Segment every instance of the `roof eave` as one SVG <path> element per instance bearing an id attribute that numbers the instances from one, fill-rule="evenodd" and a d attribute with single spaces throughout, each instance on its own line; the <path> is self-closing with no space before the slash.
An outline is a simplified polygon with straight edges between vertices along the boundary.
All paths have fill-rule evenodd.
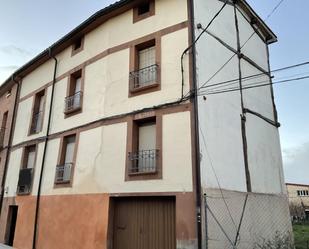
<path id="1" fill-rule="evenodd" d="M 253 21 L 254 18 L 259 28 L 265 37 L 266 39 L 267 44 L 271 44 L 277 42 L 278 40 L 276 35 L 275 34 L 271 29 L 260 17 L 252 8 L 247 2 L 246 0 L 239 0 L 239 4 L 246 13 Z"/>

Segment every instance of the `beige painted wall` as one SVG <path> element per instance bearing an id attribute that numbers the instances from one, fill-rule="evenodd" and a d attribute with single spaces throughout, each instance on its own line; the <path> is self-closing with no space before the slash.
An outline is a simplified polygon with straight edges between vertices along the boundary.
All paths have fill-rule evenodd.
<path id="1" fill-rule="evenodd" d="M 180 58 L 183 51 L 188 45 L 188 28 L 177 31 L 166 35 L 161 38 L 161 90 L 159 91 L 128 98 L 129 76 L 129 49 L 125 49 L 107 56 L 85 67 L 85 81 L 83 97 L 83 113 L 65 119 L 63 114 L 64 104 L 67 88 L 68 77 L 56 82 L 52 115 L 51 134 L 91 122 L 102 118 L 125 113 L 177 100 L 181 97 L 181 83 Z M 124 43 L 187 20 L 187 0 L 171 0 L 167 1 L 156 0 L 156 15 L 133 24 L 132 20 L 133 16 L 132 9 L 106 22 L 85 36 L 84 50 L 71 58 L 71 46 L 56 56 L 59 63 L 57 71 L 57 77 L 65 73 L 108 48 Z M 19 105 L 17 117 L 17 123 L 13 141 L 14 145 L 46 134 L 46 129 L 50 100 L 51 88 L 49 86 L 42 132 L 28 137 L 28 132 L 32 109 L 33 97 L 22 101 Z M 21 91 L 21 98 L 47 83 L 52 81 L 53 61 L 48 61 L 23 79 Z M 189 91 L 188 76 L 188 58 L 186 57 L 184 62 L 185 66 L 185 92 Z M 117 32 L 121 29 L 128 32 Z"/>
<path id="2" fill-rule="evenodd" d="M 51 133 L 62 131 L 97 120 L 101 118 L 122 114 L 165 103 L 178 100 L 181 95 L 181 75 L 179 67 L 181 53 L 188 46 L 188 30 L 185 29 L 163 36 L 161 42 L 161 52 L 162 56 L 161 65 L 161 89 L 162 90 L 129 98 L 128 95 L 129 79 L 129 48 L 112 54 L 90 65 L 85 68 L 85 80 L 83 96 L 83 112 L 68 118 L 64 118 L 64 100 L 66 95 L 68 78 L 64 78 L 55 85 L 55 90 L 52 115 Z M 51 85 L 47 90 L 47 95 L 43 126 L 42 132 L 36 135 L 28 136 L 28 132 L 34 97 L 28 98 L 19 104 L 15 132 L 13 141 L 13 145 L 28 140 L 33 139 L 46 134 L 47 124 L 50 103 Z M 185 72 L 188 72 L 188 62 L 186 57 L 185 64 Z M 189 89 L 188 81 L 183 91 L 188 93 Z M 184 75 L 188 79 L 188 73 Z"/>
<path id="3" fill-rule="evenodd" d="M 192 172 L 190 111 L 163 115 L 162 125 L 163 171 L 163 180 L 131 181 L 125 182 L 125 167 L 127 135 L 127 123 L 123 123 L 108 125 L 89 130 L 81 133 L 79 143 L 72 188 L 54 188 L 54 180 L 60 142 L 60 138 L 49 141 L 48 147 L 42 187 L 42 195 L 98 193 L 155 192 L 189 192 L 193 191 Z M 9 190 L 5 197 L 11 197 L 16 195 L 16 189 L 22 153 L 22 148 L 12 152 L 10 167 L 6 183 Z M 36 196 L 38 185 L 39 173 L 42 160 L 43 142 L 39 147 L 37 160 L 35 168 L 35 176 L 32 194 Z"/>
<path id="4" fill-rule="evenodd" d="M 156 0 L 155 9 L 155 15 L 133 24 L 133 11 L 131 10 L 109 20 L 85 36 L 84 50 L 71 58 L 71 46 L 66 49 L 56 56 L 59 61 L 59 66 L 57 72 L 58 76 L 66 72 L 107 49 L 133 40 L 176 24 L 187 21 L 188 17 L 187 6 L 187 0 Z M 49 82 L 52 80 L 54 60 L 50 60 L 23 79 L 24 83 L 21 90 L 21 98 Z M 122 30 L 126 32 L 119 32 Z"/>

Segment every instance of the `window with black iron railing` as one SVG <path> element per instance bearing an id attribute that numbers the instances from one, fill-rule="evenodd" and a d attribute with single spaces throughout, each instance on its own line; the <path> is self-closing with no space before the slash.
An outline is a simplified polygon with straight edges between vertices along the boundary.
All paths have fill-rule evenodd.
<path id="1" fill-rule="evenodd" d="M 33 168 L 24 168 L 20 170 L 18 184 L 17 193 L 20 195 L 25 194 L 29 194 L 31 190 L 33 179 Z"/>
<path id="2" fill-rule="evenodd" d="M 132 91 L 144 88 L 150 86 L 155 85 L 159 82 L 157 82 L 158 74 L 158 66 L 159 65 L 155 64 L 150 66 L 131 72 L 130 73 L 130 90 Z"/>
<path id="3" fill-rule="evenodd" d="M 129 174 L 148 173 L 156 173 L 157 171 L 157 160 L 159 155 L 159 151 L 155 149 L 153 150 L 142 150 L 135 152 L 129 152 L 128 156 L 130 163 L 129 170 Z"/>
<path id="4" fill-rule="evenodd" d="M 43 111 L 39 111 L 39 112 L 33 114 L 31 126 L 30 131 L 31 134 L 40 132 L 42 127 L 43 115 Z"/>
<path id="5" fill-rule="evenodd" d="M 56 168 L 55 183 L 57 184 L 70 183 L 71 179 L 72 170 L 73 166 L 73 163 L 66 163 L 62 165 L 57 165 Z"/>
<path id="6" fill-rule="evenodd" d="M 80 109 L 81 108 L 82 100 L 82 95 L 83 97 L 82 91 L 79 91 L 74 94 L 65 98 L 65 102 L 64 113 L 69 113 Z"/>
<path id="7" fill-rule="evenodd" d="M 5 132 L 6 128 L 2 127 L 1 129 L 0 127 L 0 148 L 3 148 L 4 146 L 4 142 Z"/>

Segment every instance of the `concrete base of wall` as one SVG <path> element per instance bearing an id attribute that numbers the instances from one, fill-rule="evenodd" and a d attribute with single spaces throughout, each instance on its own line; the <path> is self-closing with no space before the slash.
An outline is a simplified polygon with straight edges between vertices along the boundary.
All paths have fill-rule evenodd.
<path id="1" fill-rule="evenodd" d="M 249 193 L 245 204 L 247 193 L 229 191 L 223 190 L 223 198 L 220 189 L 206 189 L 205 193 L 207 194 L 206 200 L 207 210 L 207 225 L 205 225 L 205 219 L 203 219 L 204 236 L 203 243 L 208 243 L 208 249 L 217 249 L 232 248 L 237 236 L 238 227 L 240 226 L 239 235 L 236 242 L 238 249 L 256 248 L 257 245 L 261 245 L 267 241 L 282 240 L 287 238 L 292 240 L 292 229 L 288 205 L 287 196 L 280 195 Z M 202 211 L 205 213 L 205 209 Z"/>

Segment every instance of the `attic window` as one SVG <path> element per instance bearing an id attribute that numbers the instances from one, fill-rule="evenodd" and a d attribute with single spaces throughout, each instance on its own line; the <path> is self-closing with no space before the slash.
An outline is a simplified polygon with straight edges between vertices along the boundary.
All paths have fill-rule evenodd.
<path id="1" fill-rule="evenodd" d="M 145 1 L 136 6 L 133 10 L 133 23 L 134 23 L 149 17 L 155 15 L 155 0 L 147 0 L 149 1 Z"/>
<path id="2" fill-rule="evenodd" d="M 84 37 L 83 39 L 83 37 L 79 37 L 79 38 L 75 40 L 72 46 L 72 56 L 79 52 L 83 50 Z"/>
<path id="3" fill-rule="evenodd" d="M 75 41 L 74 46 L 74 50 L 76 50 L 80 48 L 81 48 L 81 44 L 82 42 L 80 37 L 79 39 Z"/>
<path id="4" fill-rule="evenodd" d="M 138 15 L 142 15 L 150 11 L 150 3 L 148 2 L 149 3 L 144 3 L 139 6 L 138 7 Z"/>

